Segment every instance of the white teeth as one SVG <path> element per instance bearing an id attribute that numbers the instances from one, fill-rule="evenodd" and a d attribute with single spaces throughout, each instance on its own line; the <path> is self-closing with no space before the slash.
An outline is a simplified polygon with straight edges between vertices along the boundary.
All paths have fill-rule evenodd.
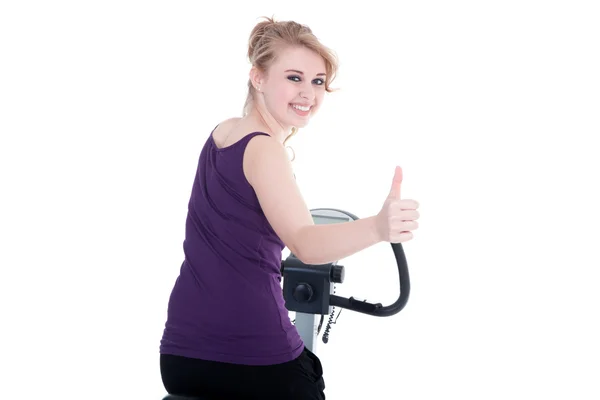
<path id="1" fill-rule="evenodd" d="M 293 104 L 292 107 L 299 110 L 307 112 L 305 111 L 307 111 L 311 108 L 307 106 L 306 107 Z"/>

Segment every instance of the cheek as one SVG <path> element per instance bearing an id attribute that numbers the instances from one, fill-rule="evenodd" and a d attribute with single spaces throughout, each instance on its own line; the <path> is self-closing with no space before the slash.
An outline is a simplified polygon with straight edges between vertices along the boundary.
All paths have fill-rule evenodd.
<path id="1" fill-rule="evenodd" d="M 274 92 L 267 96 L 266 102 L 267 108 L 270 113 L 275 116 L 280 117 L 285 113 L 290 101 L 285 92 L 280 91 L 278 92 Z"/>
<path id="2" fill-rule="evenodd" d="M 282 90 L 274 94 L 273 100 L 273 104 L 274 108 L 282 111 L 285 112 L 290 103 L 293 99 L 293 94 L 289 93 L 288 91 Z"/>
<path id="3" fill-rule="evenodd" d="M 316 94 L 316 110 L 319 110 L 321 107 L 323 103 L 325 96 L 325 92 L 323 91 Z"/>
<path id="4" fill-rule="evenodd" d="M 282 108 L 288 107 L 290 102 L 292 102 L 295 98 L 294 94 L 290 92 L 282 92 L 278 100 Z"/>

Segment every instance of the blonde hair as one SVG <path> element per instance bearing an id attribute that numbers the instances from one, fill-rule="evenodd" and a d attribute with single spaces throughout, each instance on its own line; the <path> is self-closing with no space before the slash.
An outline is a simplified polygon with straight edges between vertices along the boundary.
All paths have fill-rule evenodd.
<path id="1" fill-rule="evenodd" d="M 321 43 L 308 26 L 292 21 L 281 21 L 277 22 L 272 18 L 264 17 L 265 21 L 259 22 L 252 30 L 249 38 L 248 57 L 251 64 L 262 72 L 266 72 L 277 56 L 277 51 L 281 48 L 289 46 L 301 46 L 313 51 L 324 59 L 326 68 L 325 90 L 330 93 L 336 90 L 330 86 L 338 70 L 338 60 L 335 53 Z M 255 93 L 255 89 L 249 78 L 248 83 L 248 92 L 243 111 L 244 116 L 251 110 Z M 284 140 L 284 144 L 297 133 L 297 128 L 293 127 L 291 134 Z"/>

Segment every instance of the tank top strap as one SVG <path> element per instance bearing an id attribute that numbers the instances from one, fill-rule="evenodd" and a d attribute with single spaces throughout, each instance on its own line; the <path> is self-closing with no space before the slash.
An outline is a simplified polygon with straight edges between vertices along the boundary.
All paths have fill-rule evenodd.
<path id="1" fill-rule="evenodd" d="M 267 134 L 267 133 L 259 131 L 255 131 L 248 134 L 237 142 L 233 144 L 236 145 L 239 143 L 238 147 L 239 147 L 241 151 L 244 151 L 248 144 L 251 139 L 257 136 L 271 136 Z"/>
<path id="2" fill-rule="evenodd" d="M 256 136 L 262 135 L 263 136 L 270 136 L 270 135 L 264 132 L 260 131 L 255 131 L 248 134 L 239 141 L 243 141 L 247 143 L 249 140 Z"/>
<path id="3" fill-rule="evenodd" d="M 271 136 L 266 133 L 259 131 L 255 131 L 248 134 L 236 142 L 228 146 L 221 148 L 219 148 L 214 140 L 211 132 L 210 138 L 213 148 L 218 152 L 225 152 L 230 150 L 243 151 L 246 147 L 248 143 L 253 137 L 261 135 L 266 136 Z"/>

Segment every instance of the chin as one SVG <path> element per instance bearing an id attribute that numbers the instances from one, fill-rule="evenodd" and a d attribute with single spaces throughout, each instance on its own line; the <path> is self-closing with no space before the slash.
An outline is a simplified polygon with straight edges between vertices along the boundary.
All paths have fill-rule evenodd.
<path id="1" fill-rule="evenodd" d="M 297 126 L 295 127 L 302 128 L 308 126 L 314 116 L 313 112 L 311 114 L 305 117 L 297 117 L 290 121 L 292 126 Z"/>
<path id="2" fill-rule="evenodd" d="M 305 119 L 298 121 L 292 125 L 298 128 L 303 128 L 309 125 L 310 119 Z"/>

